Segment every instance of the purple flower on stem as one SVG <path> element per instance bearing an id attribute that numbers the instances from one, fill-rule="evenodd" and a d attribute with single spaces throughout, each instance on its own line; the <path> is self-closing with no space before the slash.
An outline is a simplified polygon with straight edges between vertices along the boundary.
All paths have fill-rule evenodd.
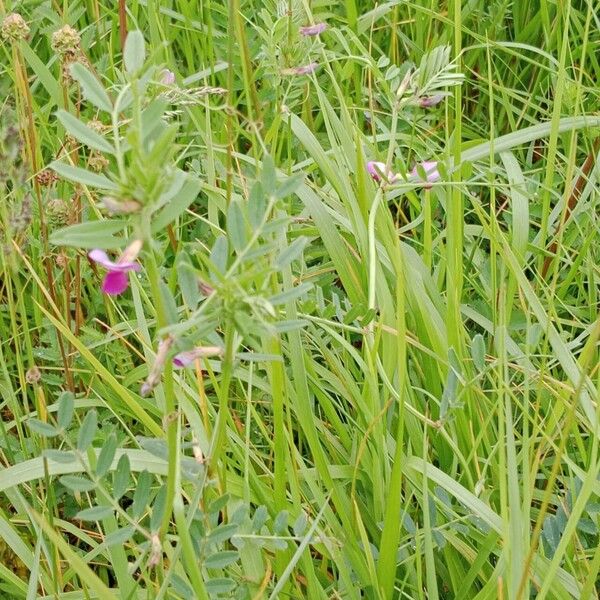
<path id="1" fill-rule="evenodd" d="M 173 357 L 173 365 L 177 368 L 184 368 L 189 366 L 194 363 L 197 359 L 218 356 L 222 355 L 223 349 L 216 346 L 207 346 L 205 347 L 197 347 L 189 351 L 180 352 Z"/>
<path id="2" fill-rule="evenodd" d="M 284 74 L 297 75 L 305 75 L 314 73 L 314 72 L 318 66 L 318 62 L 313 62 L 306 65 L 292 68 L 284 70 Z"/>
<path id="3" fill-rule="evenodd" d="M 175 82 L 175 74 L 171 71 L 167 69 L 164 69 L 161 73 L 160 82 L 165 85 L 173 85 Z"/>
<path id="4" fill-rule="evenodd" d="M 444 94 L 438 94 L 431 96 L 426 96 L 419 99 L 418 103 L 421 108 L 427 108 L 435 106 L 441 102 L 442 102 L 445 96 Z"/>
<path id="5" fill-rule="evenodd" d="M 300 31 L 301 35 L 306 36 L 315 36 L 320 34 L 324 32 L 328 27 L 327 23 L 316 23 L 311 25 L 300 27 Z"/>
<path id="6" fill-rule="evenodd" d="M 424 183 L 425 189 L 430 189 L 433 183 L 437 181 L 441 178 L 438 168 L 438 161 L 423 161 L 415 166 L 410 173 L 410 176 Z M 425 172 L 426 178 L 425 181 L 420 174 L 421 170 Z"/>
<path id="7" fill-rule="evenodd" d="M 106 252 L 100 249 L 95 249 L 89 252 L 88 256 L 93 261 L 109 271 L 105 276 L 102 285 L 102 291 L 107 294 L 112 295 L 119 295 L 127 289 L 128 285 L 128 271 L 138 271 L 142 268 L 135 260 L 143 244 L 140 240 L 136 240 L 126 249 L 116 262 L 111 261 Z"/>
<path id="8" fill-rule="evenodd" d="M 372 161 L 367 162 L 367 170 L 368 172 L 376 182 L 380 182 L 382 178 L 385 178 L 388 182 L 392 183 L 396 182 L 399 178 L 399 174 L 394 174 L 391 170 L 386 173 L 386 164 L 382 162 Z"/>

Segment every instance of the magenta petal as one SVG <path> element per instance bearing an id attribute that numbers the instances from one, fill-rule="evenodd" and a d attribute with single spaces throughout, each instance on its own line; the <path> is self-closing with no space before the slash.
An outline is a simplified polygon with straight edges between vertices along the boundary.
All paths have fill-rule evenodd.
<path id="1" fill-rule="evenodd" d="M 114 264 L 114 262 L 110 260 L 106 252 L 100 249 L 95 249 L 88 252 L 88 257 L 93 261 L 99 264 L 108 269 L 110 269 Z"/>
<path id="2" fill-rule="evenodd" d="M 174 356 L 172 360 L 173 364 L 176 368 L 184 368 L 188 366 L 193 363 L 196 357 L 195 353 L 192 351 L 184 351 Z"/>
<path id="3" fill-rule="evenodd" d="M 120 262 L 113 262 L 104 251 L 99 249 L 94 249 L 88 253 L 88 257 L 93 261 L 111 271 L 118 271 L 123 272 L 132 271 L 139 271 L 141 267 L 137 262 L 128 261 Z"/>
<path id="4" fill-rule="evenodd" d="M 104 278 L 102 286 L 102 291 L 107 294 L 112 295 L 118 295 L 124 292 L 128 286 L 128 276 L 126 272 L 120 271 L 109 271 Z"/>

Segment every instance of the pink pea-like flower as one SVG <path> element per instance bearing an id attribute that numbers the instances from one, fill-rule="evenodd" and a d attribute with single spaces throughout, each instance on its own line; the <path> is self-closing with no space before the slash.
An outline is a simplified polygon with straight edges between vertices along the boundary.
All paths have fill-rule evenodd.
<path id="1" fill-rule="evenodd" d="M 444 94 L 436 94 L 438 95 L 428 96 L 420 98 L 418 103 L 421 108 L 427 108 L 435 106 L 441 102 L 442 102 L 445 96 Z"/>
<path id="2" fill-rule="evenodd" d="M 415 166 L 410 173 L 410 176 L 424 183 L 425 189 L 430 189 L 433 183 L 437 181 L 441 178 L 438 168 L 438 161 L 423 161 Z M 421 168 L 425 173 L 426 178 L 424 181 L 420 173 Z"/>
<path id="3" fill-rule="evenodd" d="M 380 182 L 383 176 L 388 182 L 393 183 L 399 179 L 399 175 L 394 173 L 390 170 L 386 172 L 386 164 L 382 162 L 372 161 L 367 162 L 367 171 L 376 182 Z"/>
<path id="4" fill-rule="evenodd" d="M 164 69 L 161 73 L 161 75 L 160 82 L 165 85 L 173 85 L 175 82 L 175 74 L 171 71 L 167 69 Z"/>
<path id="5" fill-rule="evenodd" d="M 201 358 L 207 358 L 222 355 L 223 349 L 216 346 L 207 346 L 203 347 L 197 347 L 189 351 L 181 352 L 174 356 L 172 361 L 174 366 L 177 368 L 185 368 L 191 365 L 197 360 Z"/>
<path id="6" fill-rule="evenodd" d="M 89 252 L 88 256 L 91 260 L 105 268 L 108 272 L 105 276 L 102 285 L 102 291 L 107 294 L 112 295 L 118 295 L 124 292 L 127 288 L 129 283 L 128 278 L 128 272 L 133 271 L 138 271 L 142 268 L 135 260 L 142 246 L 142 241 L 136 240 L 126 249 L 116 262 L 110 260 L 106 252 L 100 249 L 95 249 Z"/>
<path id="7" fill-rule="evenodd" d="M 320 22 L 322 23 L 318 23 L 306 26 L 300 27 L 300 31 L 301 35 L 306 36 L 315 36 L 320 34 L 324 32 L 328 27 L 326 23 Z"/>
<path id="8" fill-rule="evenodd" d="M 287 72 L 294 75 L 305 75 L 314 73 L 314 72 L 318 66 L 318 62 L 313 62 L 306 65 L 292 68 L 286 71 Z"/>

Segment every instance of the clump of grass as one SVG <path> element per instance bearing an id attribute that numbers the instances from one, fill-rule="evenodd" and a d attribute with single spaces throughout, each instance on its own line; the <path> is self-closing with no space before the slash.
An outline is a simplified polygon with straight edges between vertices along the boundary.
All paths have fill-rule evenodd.
<path id="1" fill-rule="evenodd" d="M 331 598 L 595 598 L 600 567 L 598 456 L 599 347 L 598 246 L 598 22 L 592 3 L 452 2 L 369 3 L 227 2 L 124 3 L 110 9 L 93 0 L 85 5 L 21 2 L 17 13 L 2 13 L 0 168 L 0 450 L 0 596 L 10 598 Z"/>

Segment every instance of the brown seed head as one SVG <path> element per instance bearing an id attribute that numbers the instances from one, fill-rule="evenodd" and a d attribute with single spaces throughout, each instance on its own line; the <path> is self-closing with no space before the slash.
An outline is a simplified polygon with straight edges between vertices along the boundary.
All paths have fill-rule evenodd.
<path id="1" fill-rule="evenodd" d="M 26 375 L 26 382 L 33 385 L 39 383 L 41 376 L 41 371 L 37 366 L 33 366 L 27 370 Z"/>
<path id="2" fill-rule="evenodd" d="M 80 53 L 80 49 L 81 39 L 79 33 L 69 25 L 66 25 L 52 34 L 52 40 L 51 44 L 55 52 L 61 56 L 72 56 Z"/>
<path id="3" fill-rule="evenodd" d="M 30 28 L 29 27 L 21 15 L 16 13 L 11 13 L 4 18 L 0 27 L 0 35 L 5 41 L 14 42 L 27 38 L 30 32 Z"/>

